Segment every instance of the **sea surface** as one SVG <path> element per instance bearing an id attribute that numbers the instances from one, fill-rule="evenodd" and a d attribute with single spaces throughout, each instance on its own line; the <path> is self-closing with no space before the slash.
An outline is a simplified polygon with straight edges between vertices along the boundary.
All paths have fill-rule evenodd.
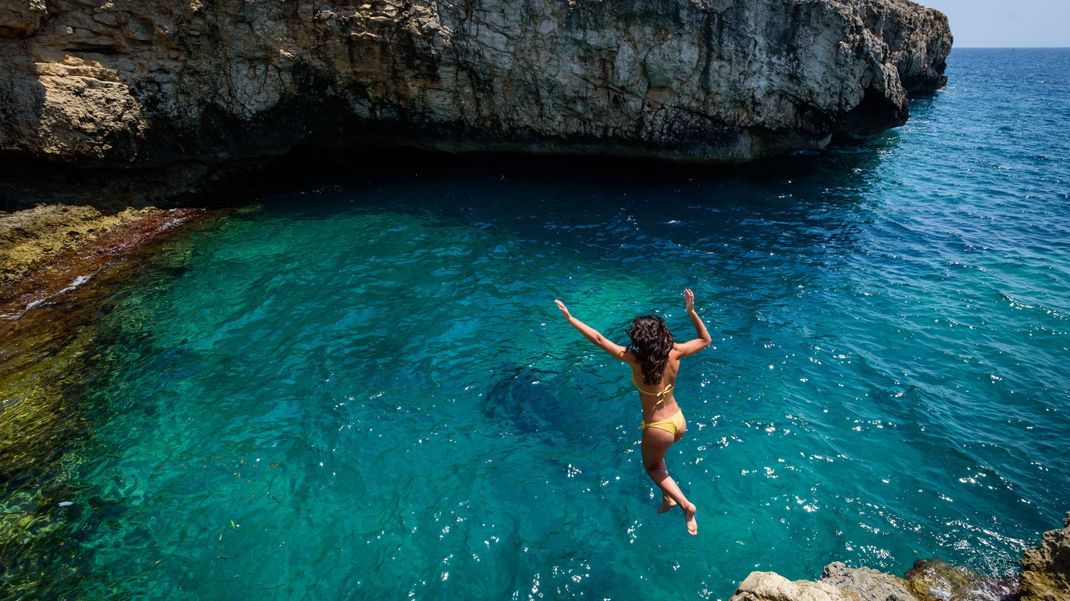
<path id="1" fill-rule="evenodd" d="M 836 559 L 902 574 L 919 558 L 936 557 L 994 576 L 1014 576 L 1019 556 L 1070 509 L 1070 50 L 954 50 L 945 91 L 913 101 L 907 125 L 825 153 L 735 169 L 673 169 L 660 165 L 478 160 L 340 173 L 264 198 L 233 198 L 240 210 L 170 240 L 133 273 L 86 302 L 75 293 L 32 309 L 36 318 L 64 325 L 47 340 L 0 353 L 0 371 L 19 369 L 25 389 L 7 386 L 0 415 L 27 442 L 0 455 L 6 475 L 0 487 L 0 580 L 11 597 L 87 599 L 722 599 L 753 569 L 812 579 Z M 681 513 L 664 514 L 640 461 L 640 404 L 624 366 L 588 343 L 564 322 L 551 300 L 561 297 L 577 316 L 620 343 L 631 317 L 652 312 L 664 316 L 678 339 L 693 337 L 680 295 L 690 286 L 715 343 L 683 364 L 675 391 L 690 428 L 666 458 L 671 473 L 698 507 L 699 537 L 688 537 Z M 25 408 L 47 396 L 49 411 Z M 10 418 L 21 405 L 26 412 L 16 428 Z"/>

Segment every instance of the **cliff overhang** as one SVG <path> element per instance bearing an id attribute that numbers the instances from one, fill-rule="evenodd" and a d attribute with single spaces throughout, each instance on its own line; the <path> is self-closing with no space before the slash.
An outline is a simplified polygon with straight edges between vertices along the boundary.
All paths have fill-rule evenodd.
<path id="1" fill-rule="evenodd" d="M 495 151 L 645 157 L 674 161 L 735 162 L 827 146 L 835 137 L 869 133 L 905 122 L 909 95 L 941 88 L 952 39 L 945 15 L 905 0 L 375 0 L 367 2 L 321 1 L 0 0 L 0 155 L 8 159 L 48 161 L 76 167 L 163 168 L 177 164 L 207 166 L 282 154 L 297 146 L 329 148 L 380 144 L 450 151 Z"/>

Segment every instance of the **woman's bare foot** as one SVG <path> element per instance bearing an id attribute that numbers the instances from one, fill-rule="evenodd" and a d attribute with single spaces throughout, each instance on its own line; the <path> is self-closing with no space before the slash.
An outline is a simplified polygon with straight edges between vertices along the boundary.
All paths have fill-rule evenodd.
<path id="1" fill-rule="evenodd" d="M 693 536 L 697 536 L 698 530 L 697 522 L 695 516 L 697 508 L 694 504 L 690 504 L 690 509 L 684 509 L 686 524 L 689 533 Z"/>
<path id="2" fill-rule="evenodd" d="M 670 497 L 666 495 L 663 495 L 663 502 L 657 511 L 659 513 L 665 513 L 669 511 L 678 504 Z"/>

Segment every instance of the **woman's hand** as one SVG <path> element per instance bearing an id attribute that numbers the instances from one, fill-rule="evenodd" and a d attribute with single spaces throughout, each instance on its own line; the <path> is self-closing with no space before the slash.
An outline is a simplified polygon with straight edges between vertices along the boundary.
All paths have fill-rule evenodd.
<path id="1" fill-rule="evenodd" d="M 571 319 L 571 315 L 565 304 L 562 301 L 555 299 L 556 304 L 558 309 L 559 309 L 566 319 Z"/>
<path id="2" fill-rule="evenodd" d="M 676 344 L 676 348 L 679 357 L 685 357 L 693 354 L 705 348 L 711 344 L 712 339 L 705 325 L 699 315 L 694 309 L 694 294 L 691 289 L 687 288 L 683 293 L 685 301 L 685 307 L 691 321 L 696 330 L 697 338 L 681 344 Z"/>

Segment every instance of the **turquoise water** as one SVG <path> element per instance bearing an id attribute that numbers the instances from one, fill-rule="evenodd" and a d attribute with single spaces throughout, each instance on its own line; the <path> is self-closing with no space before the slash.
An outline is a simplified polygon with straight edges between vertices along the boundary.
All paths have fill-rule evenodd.
<path id="1" fill-rule="evenodd" d="M 81 390 L 77 409 L 89 425 L 52 468 L 65 484 L 40 513 L 59 552 L 23 556 L 4 576 L 10 581 L 43 575 L 32 595 L 77 598 L 501 598 L 726 599 L 750 570 L 775 570 L 791 578 L 814 578 L 834 559 L 902 573 L 918 558 L 937 556 L 996 576 L 1014 573 L 1019 554 L 1070 507 L 1070 198 L 1070 51 L 974 51 L 953 52 L 946 91 L 914 102 L 907 126 L 828 154 L 722 173 L 630 165 L 561 176 L 561 164 L 430 166 L 341 178 L 276 198 L 170 242 L 130 284 L 115 290 L 94 319 L 100 351 Z M 699 537 L 687 537 L 681 514 L 661 515 L 639 457 L 639 405 L 624 367 L 585 342 L 561 320 L 551 300 L 560 296 L 580 318 L 618 340 L 633 315 L 658 311 L 682 339 L 690 334 L 679 294 L 692 287 L 715 344 L 683 365 L 677 391 L 690 433 L 666 457 L 672 473 L 699 508 Z"/>

